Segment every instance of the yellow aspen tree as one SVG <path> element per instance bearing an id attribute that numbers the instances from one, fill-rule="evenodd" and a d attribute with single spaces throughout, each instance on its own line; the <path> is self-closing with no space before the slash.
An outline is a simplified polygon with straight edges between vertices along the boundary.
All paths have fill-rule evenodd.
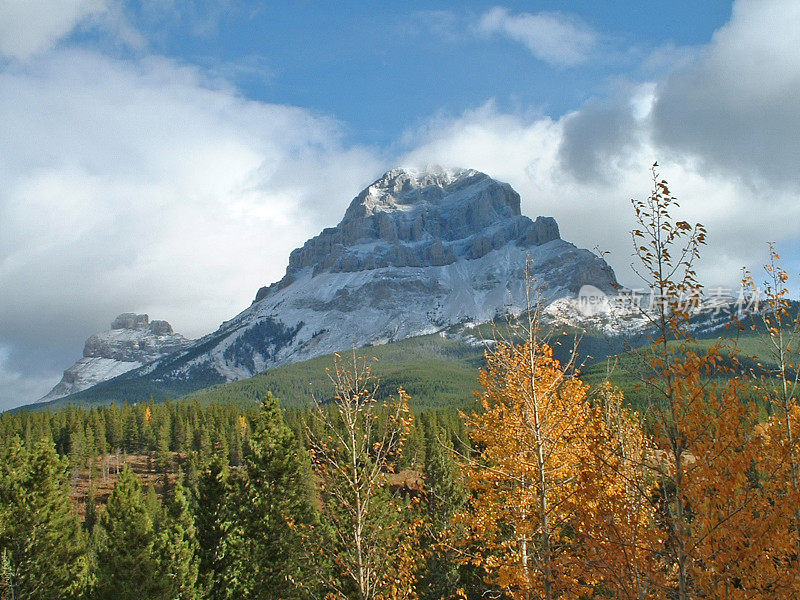
<path id="1" fill-rule="evenodd" d="M 675 391 L 686 410 L 679 417 L 679 427 L 685 437 L 687 450 L 682 479 L 682 499 L 690 514 L 684 532 L 683 542 L 690 560 L 688 572 L 693 594 L 698 597 L 731 600 L 754 598 L 778 598 L 777 592 L 782 588 L 780 567 L 772 559 L 772 551 L 776 542 L 775 513 L 758 479 L 756 467 L 764 451 L 763 439 L 759 434 L 757 409 L 754 403 L 743 400 L 743 383 L 735 378 L 724 385 L 704 384 L 700 378 L 710 359 L 689 353 L 675 379 Z"/>
<path id="2" fill-rule="evenodd" d="M 528 341 L 522 344 L 499 342 L 486 354 L 487 366 L 480 374 L 482 412 L 468 417 L 468 434 L 481 455 L 466 466 L 467 487 L 471 493 L 470 507 L 455 520 L 467 531 L 465 542 L 471 549 L 471 562 L 485 570 L 487 583 L 510 598 L 525 600 L 539 599 L 576 598 L 589 589 L 581 580 L 577 561 L 573 560 L 573 516 L 569 500 L 579 484 L 578 475 L 582 452 L 580 431 L 588 416 L 589 407 L 585 400 L 588 387 L 556 360 L 550 347 L 536 339 L 537 324 L 532 316 Z"/>
<path id="3" fill-rule="evenodd" d="M 406 501 L 391 495 L 387 476 L 393 472 L 410 429 L 412 416 L 409 409 L 408 396 L 401 388 L 396 397 L 384 403 L 378 399 L 378 381 L 374 378 L 367 357 L 357 357 L 355 350 L 348 365 L 337 354 L 333 369 L 328 372 L 334 388 L 334 401 L 328 405 L 316 399 L 307 431 L 314 470 L 319 483 L 323 517 L 330 534 L 323 554 L 333 557 L 334 574 L 324 582 L 332 591 L 328 597 L 337 599 L 354 598 L 361 600 L 416 599 L 415 580 L 417 562 L 412 551 L 419 536 L 419 525 Z"/>
<path id="4" fill-rule="evenodd" d="M 780 263 L 780 256 L 770 243 L 769 261 L 763 266 L 767 277 L 762 290 L 758 289 L 751 273 L 745 270 L 743 284 L 758 304 L 752 329 L 759 332 L 765 352 L 764 360 L 758 365 L 760 369 L 762 397 L 769 410 L 769 419 L 762 431 L 767 444 L 760 463 L 760 471 L 770 495 L 770 500 L 777 513 L 773 531 L 785 534 L 784 543 L 774 539 L 773 556 L 784 568 L 780 588 L 785 597 L 800 597 L 800 405 L 797 398 L 800 380 L 800 312 L 792 307 L 789 297 L 789 275 Z"/>
<path id="5" fill-rule="evenodd" d="M 652 501 L 654 482 L 649 466 L 655 455 L 653 445 L 644 433 L 640 416 L 625 406 L 622 392 L 606 381 L 599 389 L 583 434 L 586 452 L 581 464 L 580 486 L 572 501 L 575 506 L 577 553 L 584 565 L 583 570 L 594 574 L 597 594 L 608 594 L 621 600 L 643 600 L 662 597 L 663 583 L 659 550 L 665 540 L 656 525 L 657 514 Z"/>

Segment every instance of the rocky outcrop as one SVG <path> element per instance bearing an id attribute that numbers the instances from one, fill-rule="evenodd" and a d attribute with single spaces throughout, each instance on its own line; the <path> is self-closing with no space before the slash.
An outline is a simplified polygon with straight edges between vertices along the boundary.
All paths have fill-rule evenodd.
<path id="1" fill-rule="evenodd" d="M 111 325 L 111 330 L 126 329 L 134 329 L 139 330 L 148 328 L 149 323 L 149 316 L 146 314 L 124 313 L 115 318 Z"/>
<path id="2" fill-rule="evenodd" d="M 421 173 L 397 168 L 389 172 L 359 194 L 351 203 L 339 225 L 325 230 L 291 253 L 286 277 L 291 278 L 304 269 L 312 267 L 314 275 L 324 272 L 351 272 L 392 267 L 423 267 L 448 265 L 462 258 L 471 259 L 478 258 L 509 243 L 524 245 L 540 245 L 559 238 L 558 226 L 553 218 L 540 216 L 535 222 L 520 214 L 520 196 L 507 184 L 501 183 L 478 171 L 461 169 L 425 171 Z M 262 288 L 257 295 L 257 302 L 267 296 L 267 288 Z"/>
<path id="3" fill-rule="evenodd" d="M 159 320 L 150 321 L 148 314 L 123 313 L 115 318 L 111 324 L 111 329 L 105 332 L 93 335 L 86 340 L 83 352 L 83 358 L 64 372 L 62 379 L 41 401 L 50 401 L 82 390 L 152 362 L 172 353 L 188 348 L 192 341 L 179 334 L 175 334 L 172 327 L 167 321 Z"/>

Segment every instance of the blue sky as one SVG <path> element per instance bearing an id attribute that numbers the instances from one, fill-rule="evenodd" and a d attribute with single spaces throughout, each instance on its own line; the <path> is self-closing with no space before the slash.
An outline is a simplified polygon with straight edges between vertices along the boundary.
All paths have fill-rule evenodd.
<path id="1" fill-rule="evenodd" d="M 757 267 L 766 257 L 766 241 L 776 242 L 793 270 L 800 270 L 800 203 L 795 171 L 800 161 L 800 4 L 795 0 L 640 2 L 501 2 L 431 3 L 313 2 L 275 3 L 96 0 L 0 0 L 0 351 L 0 409 L 40 398 L 80 355 L 84 340 L 123 312 L 146 312 L 192 338 L 209 332 L 250 304 L 256 289 L 282 277 L 290 250 L 340 219 L 351 198 L 391 166 L 436 164 L 476 168 L 512 185 L 521 195 L 524 214 L 555 216 L 564 238 L 582 247 L 604 249 L 620 280 L 631 285 L 629 199 L 648 194 L 648 168 L 656 159 L 681 202 L 682 217 L 706 224 L 711 236 L 698 272 L 708 285 L 735 286 L 741 266 Z"/>
<path id="2" fill-rule="evenodd" d="M 617 78 L 644 78 L 668 67 L 669 63 L 649 64 L 648 56 L 657 49 L 683 48 L 707 43 L 712 33 L 730 18 L 731 2 L 714 0 L 665 3 L 619 2 L 515 2 L 503 4 L 510 17 L 543 13 L 572 20 L 599 38 L 586 59 L 576 64 L 559 64 L 535 59 L 525 45 L 507 36 L 478 31 L 481 17 L 498 6 L 495 2 L 436 3 L 416 2 L 392 3 L 336 2 L 222 3 L 214 11 L 135 4 L 128 7 L 129 19 L 147 40 L 148 51 L 202 66 L 232 81 L 243 95 L 260 101 L 301 106 L 342 119 L 354 141 L 383 146 L 395 145 L 405 130 L 436 113 L 456 114 L 494 98 L 501 109 L 529 108 L 557 118 L 593 97 L 609 95 Z M 82 36 L 87 44 L 94 36 Z"/>

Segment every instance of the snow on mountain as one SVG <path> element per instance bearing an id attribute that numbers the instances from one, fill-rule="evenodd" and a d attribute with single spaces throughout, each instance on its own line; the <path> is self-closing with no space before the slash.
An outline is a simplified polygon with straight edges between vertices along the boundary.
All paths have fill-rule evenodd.
<path id="1" fill-rule="evenodd" d="M 458 323 L 488 321 L 506 312 L 520 312 L 524 307 L 525 267 L 528 260 L 546 302 L 575 295 L 587 283 L 612 294 L 617 284 L 611 267 L 601 258 L 561 239 L 556 221 L 549 216 L 533 220 L 520 214 L 520 196 L 509 186 L 475 170 L 434 168 L 421 171 L 392 169 L 355 197 L 338 226 L 326 229 L 291 253 L 284 278 L 259 290 L 252 305 L 211 334 L 200 339 L 181 354 L 152 362 L 134 374 L 158 381 L 177 380 L 230 381 L 248 377 L 265 369 L 344 349 L 442 331 Z"/>
<path id="2" fill-rule="evenodd" d="M 174 333 L 171 325 L 166 321 L 156 320 L 150 321 L 149 316 L 145 314 L 123 313 L 112 322 L 111 329 L 105 332 L 93 335 L 86 341 L 82 358 L 65 372 L 60 382 L 46 395 L 39 402 L 51 401 L 89 388 L 99 383 L 113 378 L 177 351 L 188 347 L 191 341 L 179 334 Z"/>

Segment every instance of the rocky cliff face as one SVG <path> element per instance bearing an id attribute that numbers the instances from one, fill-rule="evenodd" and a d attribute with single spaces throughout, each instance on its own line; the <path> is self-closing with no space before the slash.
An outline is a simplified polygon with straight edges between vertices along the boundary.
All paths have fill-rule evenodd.
<path id="1" fill-rule="evenodd" d="M 520 312 L 524 306 L 525 268 L 528 259 L 546 301 L 575 296 L 583 285 L 589 284 L 611 293 L 616 285 L 614 273 L 602 258 L 562 240 L 555 220 L 547 216 L 532 220 L 520 214 L 520 197 L 511 187 L 475 170 L 452 169 L 412 170 L 391 170 L 355 197 L 338 226 L 326 229 L 291 253 L 285 276 L 279 282 L 259 289 L 252 305 L 180 355 L 149 364 L 135 373 L 158 381 L 199 378 L 210 382 L 240 379 L 272 367 L 356 346 L 381 343 L 441 331 L 459 323 L 488 321 L 508 311 Z"/>
<path id="2" fill-rule="evenodd" d="M 520 214 L 520 196 L 507 184 L 498 182 L 475 170 L 436 170 L 419 173 L 395 168 L 355 197 L 338 226 L 326 229 L 290 254 L 286 275 L 280 282 L 258 290 L 255 301 L 259 302 L 271 293 L 292 283 L 298 275 L 310 269 L 312 277 L 324 273 L 347 273 L 393 267 L 438 267 L 452 264 L 461 259 L 477 259 L 511 242 L 526 246 L 537 246 L 560 238 L 558 226 L 552 217 L 538 217 L 535 222 Z"/>
<path id="3" fill-rule="evenodd" d="M 177 351 L 187 349 L 192 342 L 179 334 L 174 333 L 172 326 L 166 321 L 156 320 L 150 321 L 149 316 L 145 314 L 123 313 L 114 319 L 108 331 L 93 335 L 86 340 L 82 358 L 70 368 L 65 371 L 61 381 L 40 401 L 50 401 L 88 388 L 100 382 L 113 378 Z"/>

